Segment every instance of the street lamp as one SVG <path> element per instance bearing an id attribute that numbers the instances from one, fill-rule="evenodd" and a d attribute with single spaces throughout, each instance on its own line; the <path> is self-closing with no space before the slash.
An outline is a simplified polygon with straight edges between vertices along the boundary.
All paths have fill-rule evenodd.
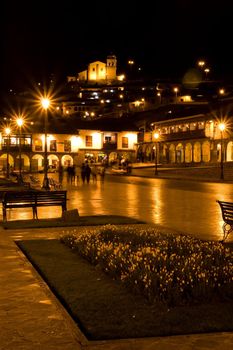
<path id="1" fill-rule="evenodd" d="M 209 72 L 210 72 L 210 69 L 209 68 L 205 68 L 204 70 L 206 79 L 207 80 Z"/>
<path id="2" fill-rule="evenodd" d="M 225 89 L 224 88 L 220 88 L 219 91 L 219 95 L 223 96 L 225 93 Z M 221 129 L 220 128 L 220 130 L 221 130 Z"/>
<path id="3" fill-rule="evenodd" d="M 44 177 L 43 184 L 42 188 L 46 190 L 50 190 L 48 175 L 48 168 L 47 149 L 47 132 L 48 116 L 47 111 L 50 105 L 50 100 L 47 98 L 42 98 L 41 100 L 41 104 L 45 112 L 44 127 L 44 133 L 45 137 L 44 142 Z"/>
<path id="4" fill-rule="evenodd" d="M 202 68 L 205 66 L 205 61 L 201 60 L 198 61 L 198 66 Z"/>
<path id="5" fill-rule="evenodd" d="M 177 103 L 177 94 L 179 89 L 177 88 L 179 87 L 174 87 L 173 91 L 175 92 L 176 100 L 175 98 L 175 103 Z"/>
<path id="6" fill-rule="evenodd" d="M 224 180 L 222 179 L 224 179 L 224 175 L 223 160 L 224 155 L 223 152 L 223 132 L 225 129 L 225 125 L 224 123 L 220 123 L 219 126 L 220 131 L 221 135 L 221 157 L 220 162 L 221 168 L 220 179 Z"/>
<path id="7" fill-rule="evenodd" d="M 20 117 L 16 119 L 16 122 L 19 128 L 19 172 L 18 183 L 23 183 L 22 172 L 22 164 L 21 147 L 21 129 L 24 122 L 23 118 Z"/>
<path id="8" fill-rule="evenodd" d="M 6 173 L 6 178 L 9 179 L 9 151 L 10 137 L 11 129 L 8 127 L 5 128 L 5 133 L 7 136 L 6 144 L 7 148 L 7 158 Z"/>
<path id="9" fill-rule="evenodd" d="M 158 158 L 157 145 L 157 141 L 159 137 L 159 133 L 157 132 L 154 133 L 155 145 L 154 147 L 155 151 L 155 176 L 159 175 L 158 174 L 158 170 L 157 163 L 158 159 L 156 158 Z"/>
<path id="10" fill-rule="evenodd" d="M 157 95 L 159 99 L 159 100 L 160 105 L 162 101 L 162 97 L 161 92 L 157 92 Z"/>

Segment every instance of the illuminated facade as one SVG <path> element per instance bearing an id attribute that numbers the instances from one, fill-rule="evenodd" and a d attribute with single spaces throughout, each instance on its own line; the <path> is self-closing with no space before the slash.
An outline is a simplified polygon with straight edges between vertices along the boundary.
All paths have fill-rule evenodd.
<path id="1" fill-rule="evenodd" d="M 65 167 L 74 164 L 78 166 L 86 159 L 92 160 L 96 162 L 100 162 L 104 160 L 108 163 L 116 160 L 121 156 L 134 162 L 136 152 L 137 132 L 122 131 L 118 132 L 110 131 L 90 130 L 84 129 L 75 134 L 66 134 L 48 133 L 47 139 L 48 159 L 48 165 L 57 169 L 59 164 Z M 45 138 L 43 133 L 37 133 L 27 134 L 21 133 L 22 166 L 22 170 L 27 171 L 39 171 L 43 170 L 44 162 L 44 148 Z M 19 165 L 19 135 L 12 135 L 8 136 L 0 133 L 0 168 L 6 167 L 7 151 L 8 153 L 10 166 L 14 169 L 18 169 Z"/>
<path id="2" fill-rule="evenodd" d="M 221 133 L 219 129 L 220 120 L 210 115 L 201 114 L 188 117 L 163 120 L 151 123 L 151 131 L 143 133 L 143 139 L 137 146 L 137 159 L 141 161 L 154 161 L 154 144 L 153 135 L 156 131 L 159 133 L 158 146 L 159 150 L 158 155 L 159 164 L 186 165 L 214 164 L 221 161 Z M 222 147 L 224 162 L 233 162 L 233 135 L 230 129 L 228 127 L 222 134 L 223 140 Z"/>
<path id="3" fill-rule="evenodd" d="M 107 58 L 106 62 L 96 61 L 89 64 L 87 70 L 83 71 L 79 73 L 78 74 L 77 80 L 81 82 L 83 81 L 93 83 L 93 82 L 100 83 L 111 83 L 115 81 L 120 79 L 120 77 L 117 77 L 117 60 L 115 55 L 108 55 Z M 68 77 L 68 81 L 73 81 L 74 77 Z"/>

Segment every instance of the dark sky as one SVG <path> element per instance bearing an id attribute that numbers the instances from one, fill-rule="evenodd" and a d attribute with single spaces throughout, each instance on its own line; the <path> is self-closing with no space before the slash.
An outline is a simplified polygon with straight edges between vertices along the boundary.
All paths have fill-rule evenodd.
<path id="1" fill-rule="evenodd" d="M 194 67 L 199 58 L 205 59 L 210 68 L 213 75 L 233 77 L 233 25 L 232 21 L 233 5 L 231 0 L 222 1 L 208 0 L 146 0 L 139 2 L 124 0 L 113 1 L 109 0 L 96 1 L 60 0 L 61 4 L 53 0 L 30 1 L 22 0 L 3 0 L 1 14 L 1 34 L 2 40 L 1 61 L 1 85 L 6 87 L 44 78 L 50 72 L 63 76 L 76 73 L 86 68 L 87 64 L 92 61 L 99 60 L 103 61 L 109 53 L 113 53 L 117 56 L 119 69 L 123 70 L 129 58 L 134 59 L 136 64 L 146 71 L 151 71 L 155 77 L 181 78 L 188 69 Z"/>

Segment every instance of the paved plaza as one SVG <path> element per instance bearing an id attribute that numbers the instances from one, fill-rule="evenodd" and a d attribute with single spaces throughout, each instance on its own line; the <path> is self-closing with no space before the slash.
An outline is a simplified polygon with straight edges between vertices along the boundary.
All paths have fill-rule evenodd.
<path id="1" fill-rule="evenodd" d="M 5 350 L 56 350 L 76 350 L 80 349 L 111 350 L 169 350 L 173 349 L 186 350 L 205 350 L 209 349 L 220 350 L 232 350 L 233 346 L 233 333 L 225 333 L 192 335 L 138 339 L 111 341 L 89 342 L 82 334 L 59 302 L 54 296 L 47 286 L 18 248 L 14 241 L 21 239 L 30 239 L 43 238 L 48 239 L 57 237 L 59 232 L 63 228 L 48 228 L 50 229 L 16 230 L 0 230 L 0 277 L 1 281 L 0 296 L 1 309 L 0 326 L 0 349 Z"/>
<path id="2" fill-rule="evenodd" d="M 48 239 L 57 238 L 59 234 L 65 228 L 16 229 L 4 230 L 1 226 L 0 231 L 0 278 L 1 282 L 0 295 L 0 349 L 3 350 L 56 350 L 74 350 L 78 349 L 105 350 L 170 350 L 174 349 L 181 350 L 205 350 L 209 349 L 218 350 L 233 350 L 233 332 L 164 337 L 151 338 L 145 339 L 135 339 L 111 341 L 89 342 L 84 336 L 56 298 L 29 262 L 18 248 L 15 241 L 22 239 L 35 239 L 39 238 Z M 75 190 L 69 187 L 71 202 L 74 195 L 80 196 L 83 201 L 86 195 L 97 192 L 99 197 L 98 187 L 93 187 L 90 193 L 90 189 L 77 185 Z M 92 209 L 96 214 L 100 209 L 100 205 L 96 199 Z M 85 208 L 83 204 L 81 207 L 81 214 L 90 214 L 90 208 Z M 106 182 L 106 187 L 112 186 Z M 99 188 L 103 188 L 101 184 Z"/>

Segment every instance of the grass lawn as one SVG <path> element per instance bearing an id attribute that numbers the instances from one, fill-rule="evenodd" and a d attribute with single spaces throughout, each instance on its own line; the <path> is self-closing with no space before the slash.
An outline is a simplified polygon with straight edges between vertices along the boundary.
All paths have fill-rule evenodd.
<path id="1" fill-rule="evenodd" d="M 233 331 L 233 302 L 217 300 L 200 305 L 168 307 L 159 302 L 149 303 L 141 296 L 132 293 L 121 283 L 107 275 L 97 266 L 92 265 L 58 240 L 26 240 L 17 242 L 18 245 L 41 275 L 68 311 L 89 340 L 100 340 L 148 337 L 222 331 Z"/>

